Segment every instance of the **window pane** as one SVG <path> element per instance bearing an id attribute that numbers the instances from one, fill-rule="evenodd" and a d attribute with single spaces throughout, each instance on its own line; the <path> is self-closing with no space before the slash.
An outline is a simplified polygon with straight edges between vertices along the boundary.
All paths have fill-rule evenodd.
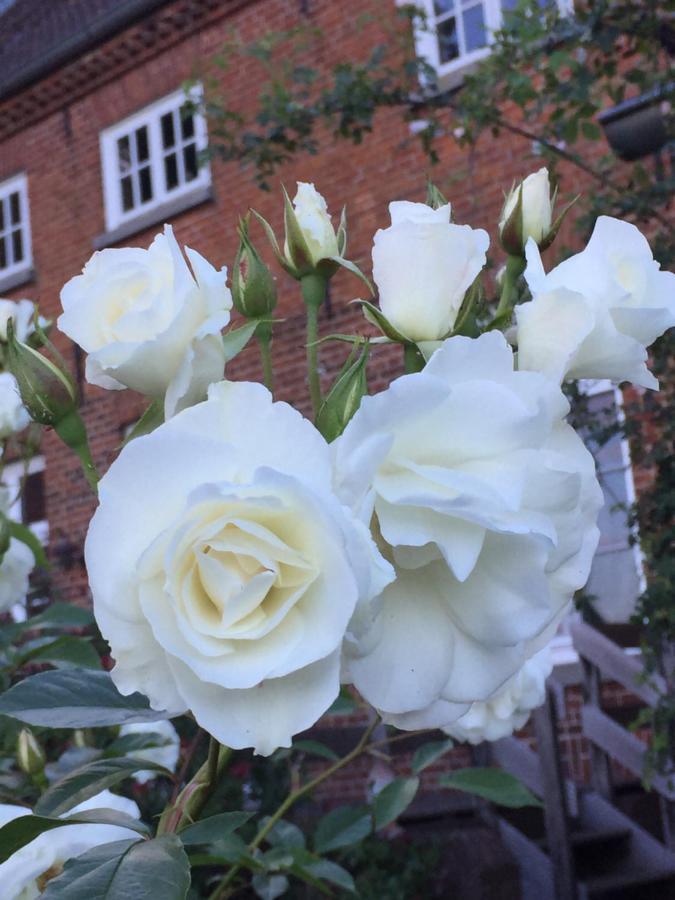
<path id="1" fill-rule="evenodd" d="M 463 13 L 464 32 L 466 52 L 470 52 L 486 45 L 486 36 L 483 9 L 482 5 L 478 5 L 471 8 Z"/>
<path id="2" fill-rule="evenodd" d="M 24 259 L 22 234 L 20 229 L 14 231 L 12 235 L 13 259 L 14 263 L 20 262 Z"/>
<path id="3" fill-rule="evenodd" d="M 163 146 L 165 149 L 174 146 L 175 142 L 175 134 L 173 117 L 173 113 L 168 113 L 161 117 L 161 125 Z"/>
<path id="4" fill-rule="evenodd" d="M 1 198 L 0 200 L 0 231 L 4 229 L 5 225 L 5 218 L 4 211 L 5 205 Z"/>
<path id="5" fill-rule="evenodd" d="M 147 127 L 143 126 L 135 131 L 136 140 L 137 160 L 139 163 L 147 160 L 149 155 L 148 142 L 148 134 Z"/>
<path id="6" fill-rule="evenodd" d="M 28 524 L 46 519 L 46 508 L 44 486 L 44 473 L 41 471 L 29 474 L 25 480 L 22 495 L 22 522 Z"/>
<path id="7" fill-rule="evenodd" d="M 452 60 L 458 57 L 459 53 L 456 30 L 456 22 L 454 18 L 450 18 L 438 26 L 437 33 L 439 45 L 439 56 L 442 63 Z"/>
<path id="8" fill-rule="evenodd" d="M 130 170 L 131 164 L 131 153 L 129 136 L 127 135 L 117 140 L 118 154 L 119 170 L 121 174 L 125 174 Z"/>
<path id="9" fill-rule="evenodd" d="M 165 162 L 165 169 L 166 187 L 168 191 L 174 188 L 178 185 L 178 179 L 177 160 L 175 152 L 165 156 L 164 164 Z"/>
<path id="10" fill-rule="evenodd" d="M 434 10 L 435 14 L 439 17 L 450 12 L 454 12 L 455 4 L 455 0 L 434 0 Z"/>
<path id="11" fill-rule="evenodd" d="M 7 261 L 6 249 L 5 238 L 0 236 L 0 269 L 6 268 L 8 264 Z"/>
<path id="12" fill-rule="evenodd" d="M 15 192 L 10 195 L 10 211 L 11 223 L 16 225 L 20 223 L 20 200 L 19 193 Z"/>
<path id="13" fill-rule="evenodd" d="M 139 169 L 139 178 L 141 202 L 146 202 L 152 199 L 152 189 L 150 168 L 147 166 Z"/>
<path id="14" fill-rule="evenodd" d="M 121 179 L 121 199 L 123 211 L 130 211 L 134 206 L 132 181 L 130 176 L 126 176 Z"/>
<path id="15" fill-rule="evenodd" d="M 190 144 L 184 148 L 183 155 L 184 159 L 185 177 L 186 181 L 194 180 L 198 174 L 198 167 L 196 145 L 194 144 Z"/>
<path id="16" fill-rule="evenodd" d="M 194 119 L 192 114 L 187 112 L 186 107 L 182 107 L 180 112 L 181 120 L 181 131 L 183 139 L 187 140 L 194 137 Z"/>

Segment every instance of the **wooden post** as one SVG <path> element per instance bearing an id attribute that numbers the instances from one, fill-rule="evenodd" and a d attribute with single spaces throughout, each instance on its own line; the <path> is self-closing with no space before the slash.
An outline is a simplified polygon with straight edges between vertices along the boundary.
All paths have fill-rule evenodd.
<path id="1" fill-rule="evenodd" d="M 534 713 L 534 723 L 543 789 L 544 813 L 549 853 L 553 869 L 556 895 L 557 900 L 577 900 L 578 896 L 570 834 L 570 824 L 565 783 L 562 774 L 558 749 L 555 704 L 555 699 L 551 691 L 547 689 L 545 704 Z"/>
<path id="2" fill-rule="evenodd" d="M 595 790 L 608 800 L 612 800 L 613 790 L 610 759 L 606 752 L 591 741 L 590 746 L 591 770 L 591 783 Z M 599 709 L 601 708 L 601 674 L 599 669 L 588 660 L 582 657 L 583 679 L 583 690 L 585 702 L 590 705 Z"/>

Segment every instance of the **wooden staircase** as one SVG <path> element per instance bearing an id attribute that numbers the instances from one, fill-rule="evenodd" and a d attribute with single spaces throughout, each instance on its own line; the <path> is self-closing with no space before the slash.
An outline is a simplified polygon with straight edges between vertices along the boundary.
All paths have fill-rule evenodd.
<path id="1" fill-rule="evenodd" d="M 549 688 L 546 704 L 535 713 L 534 721 L 538 750 L 536 754 L 517 738 L 507 738 L 492 745 L 492 760 L 524 782 L 543 802 L 543 809 L 533 814 L 531 810 L 500 811 L 499 825 L 503 840 L 520 864 L 523 900 L 675 900 L 675 787 L 667 777 L 655 776 L 652 782 L 653 796 L 643 794 L 660 814 L 659 835 L 649 832 L 619 807 L 621 799 L 612 782 L 612 758 L 640 779 L 644 770 L 645 745 L 601 708 L 600 685 L 604 678 L 619 682 L 643 702 L 654 706 L 658 696 L 656 689 L 641 683 L 642 664 L 590 625 L 581 623 L 573 625 L 573 639 L 584 670 L 584 702 L 581 727 L 592 748 L 592 787 L 580 787 L 562 777 L 557 741 L 555 690 Z"/>

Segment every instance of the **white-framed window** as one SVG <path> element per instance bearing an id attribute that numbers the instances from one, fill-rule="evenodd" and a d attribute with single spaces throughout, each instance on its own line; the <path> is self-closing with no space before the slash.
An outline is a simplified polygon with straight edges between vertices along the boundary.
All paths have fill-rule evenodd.
<path id="1" fill-rule="evenodd" d="M 20 174 L 0 183 L 0 277 L 15 274 L 30 268 L 32 264 L 32 257 L 27 180 L 26 174 Z"/>
<path id="2" fill-rule="evenodd" d="M 200 161 L 200 153 L 205 149 L 207 141 L 206 121 L 200 113 L 190 111 L 184 90 L 180 89 L 102 132 L 100 137 L 106 228 L 112 230 L 167 202 L 178 198 L 196 188 L 210 184 L 211 175 L 209 165 Z M 195 103 L 200 99 L 201 90 L 196 87 L 189 98 Z"/>
<path id="3" fill-rule="evenodd" d="M 413 0 L 423 15 L 425 21 L 415 29 L 415 41 L 417 54 L 425 59 L 435 70 L 439 79 L 452 82 L 452 76 L 488 55 L 493 33 L 501 27 L 504 13 L 516 8 L 519 0 Z M 543 8 L 555 3 L 563 14 L 571 11 L 574 0 L 538 0 L 539 6 Z M 401 6 L 411 0 L 396 0 Z"/>
<path id="4" fill-rule="evenodd" d="M 44 546 L 48 543 L 49 527 L 46 512 L 45 491 L 44 484 L 45 460 L 43 456 L 39 455 L 30 459 L 27 463 L 21 460 L 6 464 L 2 470 L 2 484 L 9 489 L 10 505 L 8 512 L 10 518 L 29 526 Z"/>

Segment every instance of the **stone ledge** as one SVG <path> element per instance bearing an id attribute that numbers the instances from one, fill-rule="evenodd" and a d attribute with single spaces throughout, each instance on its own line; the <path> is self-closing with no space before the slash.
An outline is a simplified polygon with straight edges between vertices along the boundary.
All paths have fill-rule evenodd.
<path id="1" fill-rule="evenodd" d="M 11 290 L 34 280 L 36 276 L 36 270 L 32 266 L 4 276 L 0 276 L 0 296 Z"/>

